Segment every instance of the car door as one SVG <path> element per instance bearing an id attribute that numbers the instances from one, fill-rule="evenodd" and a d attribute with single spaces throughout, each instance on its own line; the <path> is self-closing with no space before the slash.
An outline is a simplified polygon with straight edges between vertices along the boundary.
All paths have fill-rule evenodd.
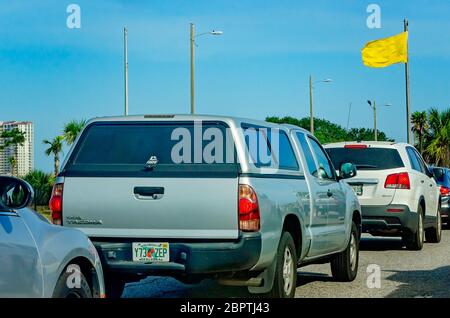
<path id="1" fill-rule="evenodd" d="M 425 190 L 427 195 L 426 202 L 426 216 L 431 217 L 431 219 L 426 217 L 426 219 L 430 220 L 434 225 L 435 218 L 437 211 L 437 207 L 439 199 L 438 188 L 437 188 L 435 180 L 431 177 L 427 166 L 421 155 L 417 151 L 416 149 L 412 148 L 413 151 L 419 163 L 424 180 Z"/>
<path id="2" fill-rule="evenodd" d="M 0 298 L 13 297 L 42 297 L 43 293 L 43 287 L 42 274 L 38 252 L 33 238 L 27 226 L 22 218 L 15 212 L 0 207 Z"/>
<path id="3" fill-rule="evenodd" d="M 320 188 L 320 193 L 325 193 L 322 197 L 327 203 L 327 225 L 325 233 L 326 233 L 327 249 L 329 251 L 335 251 L 341 248 L 345 242 L 346 238 L 345 232 L 346 196 L 341 184 L 337 180 L 336 172 L 327 153 L 316 139 L 311 136 L 308 136 L 310 145 L 317 162 L 318 170 L 318 176 L 317 181 Z"/>
<path id="4" fill-rule="evenodd" d="M 412 176 L 411 188 L 420 187 L 420 194 L 424 196 L 425 202 L 425 215 L 431 215 L 430 211 L 435 211 L 436 207 L 432 207 L 434 206 L 430 188 L 430 178 L 426 174 L 425 168 L 424 164 L 414 148 L 412 147 L 407 147 L 406 150 L 411 163 L 412 169 L 411 173 L 413 177 Z"/>
<path id="5" fill-rule="evenodd" d="M 311 243 L 307 257 L 312 257 L 326 253 L 328 249 L 327 238 L 327 224 L 328 206 L 327 202 L 328 198 L 327 193 L 324 187 L 321 187 L 318 177 L 318 167 L 305 134 L 301 132 L 296 132 L 296 139 L 302 156 L 305 163 L 305 173 L 307 177 L 310 195 L 310 221 Z"/>

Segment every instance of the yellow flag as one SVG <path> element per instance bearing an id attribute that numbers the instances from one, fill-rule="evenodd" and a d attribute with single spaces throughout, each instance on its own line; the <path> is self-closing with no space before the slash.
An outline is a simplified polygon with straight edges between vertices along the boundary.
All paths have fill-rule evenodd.
<path id="1" fill-rule="evenodd" d="M 362 57 L 364 65 L 371 67 L 379 68 L 386 67 L 393 64 L 398 63 L 408 63 L 408 32 L 404 32 L 397 35 L 388 38 L 372 41 L 366 44 L 362 51 Z"/>

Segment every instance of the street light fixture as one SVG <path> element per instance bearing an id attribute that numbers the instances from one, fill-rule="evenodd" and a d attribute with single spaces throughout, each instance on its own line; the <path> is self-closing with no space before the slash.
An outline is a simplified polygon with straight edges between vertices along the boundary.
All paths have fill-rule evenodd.
<path id="1" fill-rule="evenodd" d="M 377 141 L 377 134 L 378 136 L 377 129 L 377 113 L 376 115 L 377 108 L 375 100 L 374 99 L 373 103 L 369 100 L 367 101 L 369 105 L 373 110 L 374 112 L 374 140 Z M 388 107 L 392 106 L 392 104 L 391 103 L 387 103 L 381 106 Z"/>
<path id="2" fill-rule="evenodd" d="M 313 135 L 314 133 L 314 126 L 313 107 L 313 84 L 318 83 L 331 83 L 333 80 L 329 78 L 326 79 L 313 82 L 312 77 L 311 75 L 309 78 L 310 97 L 310 131 Z"/>
<path id="3" fill-rule="evenodd" d="M 208 35 L 219 36 L 223 35 L 223 31 L 214 30 L 202 33 L 195 35 L 195 26 L 192 22 L 190 25 L 190 53 L 191 57 L 190 61 L 191 73 L 190 79 L 191 83 L 191 114 L 195 114 L 195 96 L 194 67 L 194 55 L 195 39 L 201 36 Z"/>

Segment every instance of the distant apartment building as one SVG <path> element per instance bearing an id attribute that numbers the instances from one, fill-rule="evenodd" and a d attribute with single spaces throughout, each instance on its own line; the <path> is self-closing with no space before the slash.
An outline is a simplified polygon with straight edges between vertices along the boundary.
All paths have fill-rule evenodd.
<path id="1" fill-rule="evenodd" d="M 15 176 L 22 177 L 34 169 L 34 131 L 32 122 L 22 121 L 24 122 L 14 121 L 0 122 L 0 134 L 4 131 L 8 131 L 16 128 L 25 133 L 25 141 L 23 145 L 14 146 L 14 145 L 7 147 L 4 149 L 0 149 L 0 175 L 12 175 L 12 170 L 9 158 L 14 157 L 16 160 L 17 165 L 15 168 Z M 0 138 L 0 145 L 4 145 L 4 140 Z"/>

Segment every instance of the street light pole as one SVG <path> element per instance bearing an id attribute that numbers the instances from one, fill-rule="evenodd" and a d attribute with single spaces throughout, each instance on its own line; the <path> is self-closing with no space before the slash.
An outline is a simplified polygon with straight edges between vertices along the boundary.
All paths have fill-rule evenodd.
<path id="1" fill-rule="evenodd" d="M 377 141 L 377 122 L 376 105 L 376 101 L 373 102 L 374 118 L 374 133 L 375 141 Z"/>
<path id="2" fill-rule="evenodd" d="M 213 30 L 208 32 L 201 33 L 196 35 L 195 32 L 195 27 L 194 23 L 190 23 L 190 69 L 191 95 L 191 114 L 195 114 L 195 81 L 194 74 L 195 70 L 194 63 L 195 56 L 194 58 L 195 39 L 198 37 L 205 35 L 211 35 L 218 36 L 223 34 L 223 32 L 221 31 L 217 31 Z"/>
<path id="3" fill-rule="evenodd" d="M 377 109 L 376 102 L 374 99 L 373 103 L 369 100 L 367 101 L 369 105 L 373 110 L 374 120 L 374 140 L 377 141 L 378 139 L 377 121 Z M 386 103 L 386 104 L 380 106 L 382 106 L 388 107 L 392 106 L 390 103 Z"/>
<path id="4" fill-rule="evenodd" d="M 319 83 L 320 82 L 325 83 L 329 83 L 333 81 L 330 79 L 326 79 L 314 82 L 313 81 L 311 74 L 309 77 L 309 84 L 310 102 L 310 130 L 311 134 L 314 134 L 314 125 L 313 106 L 313 84 L 315 83 Z"/>
<path id="5" fill-rule="evenodd" d="M 313 108 L 313 90 L 312 77 L 310 74 L 309 81 L 310 99 L 310 130 L 311 134 L 314 134 L 314 125 Z"/>
<path id="6" fill-rule="evenodd" d="M 191 77 L 190 75 L 191 97 L 191 114 L 195 114 L 195 98 L 194 93 L 195 95 L 194 80 L 194 55 L 195 35 L 195 27 L 193 23 L 190 23 L 190 57 L 191 55 L 190 64 L 190 69 Z"/>
<path id="7" fill-rule="evenodd" d="M 124 113 L 126 117 L 128 114 L 128 39 L 127 32 L 128 32 L 126 27 L 124 27 Z"/>

